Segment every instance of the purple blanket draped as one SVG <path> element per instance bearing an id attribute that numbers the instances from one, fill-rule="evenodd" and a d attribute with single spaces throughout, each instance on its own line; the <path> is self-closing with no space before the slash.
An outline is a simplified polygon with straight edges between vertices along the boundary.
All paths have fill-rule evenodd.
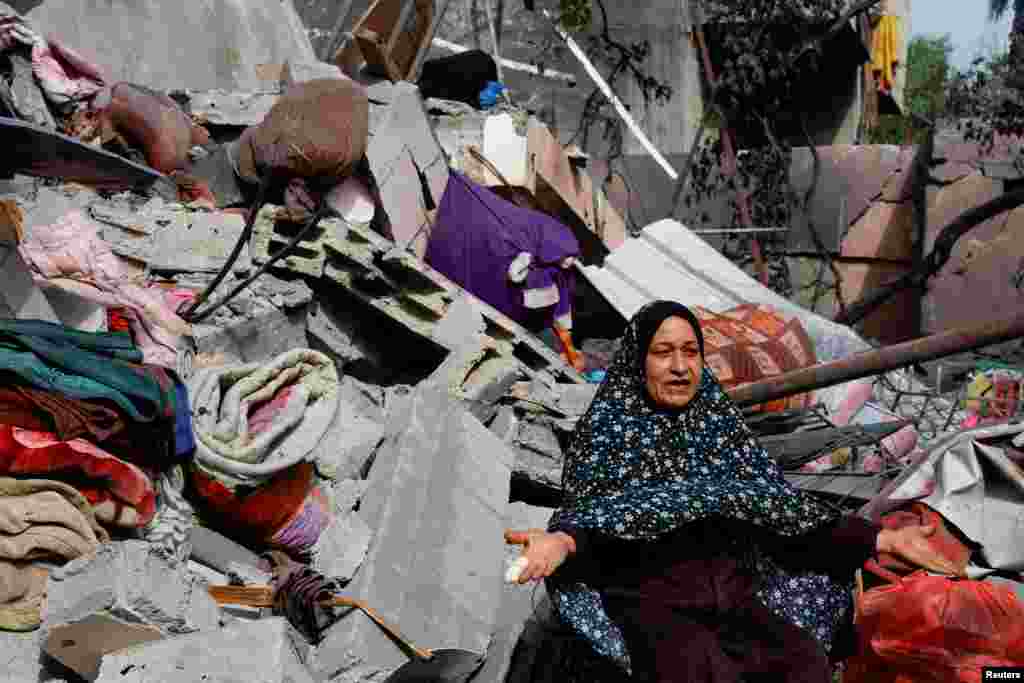
<path id="1" fill-rule="evenodd" d="M 571 313 L 574 271 L 561 266 L 566 258 L 579 256 L 580 247 L 572 231 L 554 218 L 540 212 L 518 207 L 454 171 L 441 201 L 425 256 L 427 263 L 476 296 L 519 323 L 535 329 L 539 321 L 547 328 L 554 320 L 563 319 Z M 533 256 L 525 282 L 515 283 L 509 277 L 509 265 L 523 252 Z"/>

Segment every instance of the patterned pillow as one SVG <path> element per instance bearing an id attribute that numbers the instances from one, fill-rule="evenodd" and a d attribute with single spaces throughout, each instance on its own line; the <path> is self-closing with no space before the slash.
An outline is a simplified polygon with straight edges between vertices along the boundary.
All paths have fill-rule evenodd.
<path id="1" fill-rule="evenodd" d="M 726 389 L 816 364 L 817 360 L 812 341 L 800 322 L 795 316 L 786 317 L 767 305 L 745 304 L 721 313 L 716 313 L 700 307 L 692 307 L 700 321 L 705 341 L 705 362 Z M 813 400 L 813 392 L 782 398 L 754 407 L 756 411 L 771 412 L 810 407 Z"/>

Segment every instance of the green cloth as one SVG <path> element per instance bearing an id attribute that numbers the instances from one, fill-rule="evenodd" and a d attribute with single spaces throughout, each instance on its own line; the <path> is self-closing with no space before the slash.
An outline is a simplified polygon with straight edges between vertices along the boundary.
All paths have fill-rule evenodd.
<path id="1" fill-rule="evenodd" d="M 48 322 L 29 320 L 0 319 L 0 370 L 10 370 L 33 386 L 78 399 L 107 399 L 112 401 L 134 420 L 141 422 L 174 418 L 176 401 L 174 379 L 164 368 L 141 364 L 142 354 L 127 335 L 116 333 L 96 333 L 82 332 Z"/>

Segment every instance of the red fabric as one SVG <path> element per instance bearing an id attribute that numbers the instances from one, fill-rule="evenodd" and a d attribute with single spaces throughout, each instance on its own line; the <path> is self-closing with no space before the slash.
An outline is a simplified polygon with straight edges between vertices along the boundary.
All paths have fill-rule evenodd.
<path id="1" fill-rule="evenodd" d="M 283 471 L 260 488 L 245 495 L 237 494 L 215 478 L 208 475 L 197 468 L 193 470 L 192 479 L 195 490 L 209 510 L 227 530 L 238 533 L 258 542 L 268 541 L 294 518 L 315 485 L 315 470 L 311 463 L 301 463 Z"/>
<path id="2" fill-rule="evenodd" d="M 936 525 L 936 532 L 928 538 L 928 542 L 937 553 L 952 561 L 961 572 L 965 571 L 971 555 L 971 549 L 958 538 L 948 529 L 942 516 L 923 503 L 912 503 L 904 509 L 885 514 L 880 520 L 883 527 L 889 529 L 897 529 L 910 526 L 923 526 Z M 897 557 L 886 553 L 879 553 L 879 562 L 881 566 L 898 574 L 908 574 L 917 569 Z"/>
<path id="3" fill-rule="evenodd" d="M 719 314 L 697 306 L 691 308 L 700 321 L 705 343 L 705 362 L 726 390 L 731 388 L 815 364 L 817 360 L 812 341 L 799 320 L 793 316 L 786 316 L 765 305 L 744 304 Z M 770 412 L 809 407 L 813 401 L 813 394 L 809 392 L 754 407 L 760 411 Z"/>
<path id="4" fill-rule="evenodd" d="M 860 654 L 849 661 L 843 683 L 980 683 L 982 666 L 1020 666 L 1024 661 L 1024 606 L 1010 589 L 983 581 L 955 580 L 919 572 L 906 577 L 887 576 L 893 583 L 863 592 L 857 597 L 857 617 L 861 643 Z M 877 573 L 886 574 L 884 569 L 873 568 Z"/>
<path id="5" fill-rule="evenodd" d="M 109 501 L 115 503 L 115 507 L 124 505 L 133 508 L 137 514 L 136 525 L 143 526 L 153 519 L 156 509 L 156 494 L 151 481 L 141 469 L 110 454 L 82 439 L 62 441 L 53 433 L 22 429 L 8 425 L 0 425 L 0 474 L 19 476 L 30 475 L 37 478 L 72 479 L 74 485 L 95 505 Z M 118 515 L 112 522 L 117 523 L 122 517 Z"/>

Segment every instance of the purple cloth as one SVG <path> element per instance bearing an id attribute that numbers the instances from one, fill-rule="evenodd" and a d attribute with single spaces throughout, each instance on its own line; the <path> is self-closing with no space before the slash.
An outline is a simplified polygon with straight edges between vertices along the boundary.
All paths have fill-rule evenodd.
<path id="1" fill-rule="evenodd" d="M 537 312 L 541 312 L 546 327 L 555 319 L 571 312 L 575 271 L 562 269 L 560 265 L 565 258 L 580 256 L 580 246 L 569 228 L 546 214 L 517 206 L 453 171 L 440 205 L 425 257 L 428 264 L 479 298 L 519 323 L 537 322 Z M 529 309 L 523 299 L 527 290 L 542 290 L 551 287 L 558 288 L 558 303 L 539 309 Z M 509 265 L 522 251 L 532 255 L 532 262 L 525 282 L 516 284 L 509 279 Z"/>

